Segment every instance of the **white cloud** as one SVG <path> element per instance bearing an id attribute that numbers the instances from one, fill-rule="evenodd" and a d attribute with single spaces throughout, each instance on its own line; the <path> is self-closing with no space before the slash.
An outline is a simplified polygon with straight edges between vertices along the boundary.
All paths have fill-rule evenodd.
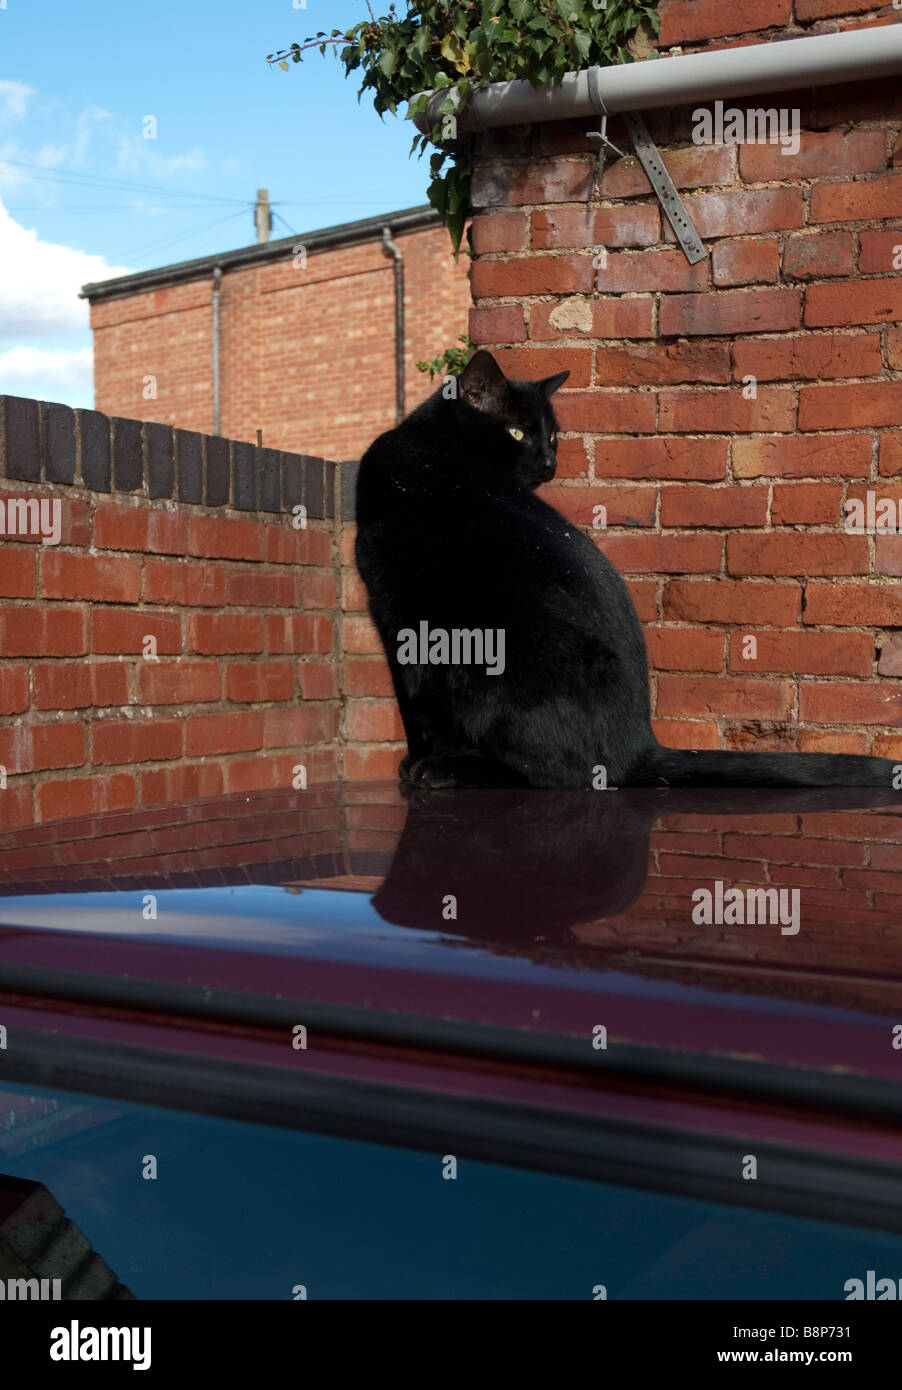
<path id="1" fill-rule="evenodd" d="M 30 346 L 22 346 L 0 351 L 0 394 L 17 395 L 64 403 L 88 409 L 93 405 L 93 355 L 91 346 L 71 348 L 59 347 L 41 348 Z"/>
<path id="2" fill-rule="evenodd" d="M 7 119 L 21 119 L 25 114 L 29 99 L 36 94 L 36 90 L 24 83 L 13 80 L 0 80 L 0 120 Z"/>
<path id="3" fill-rule="evenodd" d="M 62 244 L 41 240 L 36 231 L 28 229 L 16 221 L 0 203 L 0 347 L 88 330 L 88 305 L 77 297 L 82 284 L 128 273 L 129 267 L 110 265 L 102 256 L 84 252 Z"/>

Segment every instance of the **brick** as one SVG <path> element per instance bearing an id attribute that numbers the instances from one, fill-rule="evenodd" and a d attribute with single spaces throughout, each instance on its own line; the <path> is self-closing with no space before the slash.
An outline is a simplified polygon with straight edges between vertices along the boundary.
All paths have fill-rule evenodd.
<path id="1" fill-rule="evenodd" d="M 591 195 L 594 177 L 594 161 L 587 159 L 554 159 L 543 163 L 514 166 L 497 164 L 477 165 L 473 175 L 471 187 L 471 204 L 476 209 L 513 205 L 542 204 L 560 202 L 587 201 Z"/>
<path id="2" fill-rule="evenodd" d="M 831 681 L 812 684 L 801 682 L 799 686 L 799 718 L 806 722 L 825 724 L 847 723 L 871 725 L 892 726 L 902 723 L 902 693 L 894 689 L 892 683 Z"/>
<path id="3" fill-rule="evenodd" d="M 104 603 L 137 603 L 140 586 L 140 573 L 137 561 L 123 557 L 108 557 L 67 553 L 54 550 L 44 550 L 40 557 L 40 572 L 43 599 L 86 599 Z"/>
<path id="4" fill-rule="evenodd" d="M 838 222 L 882 219 L 902 215 L 902 175 L 889 174 L 880 178 L 816 185 L 811 189 L 810 222 Z"/>
<path id="5" fill-rule="evenodd" d="M 76 456 L 74 411 L 69 406 L 42 402 L 41 409 L 43 420 L 44 446 L 44 477 L 49 482 L 72 484 L 75 476 Z"/>
<path id="6" fill-rule="evenodd" d="M 271 529 L 259 523 L 246 520 L 209 516 L 192 516 L 188 520 L 187 550 L 190 554 L 212 558 L 233 559 L 248 561 L 263 560 L 265 552 L 265 532 Z"/>
<path id="7" fill-rule="evenodd" d="M 589 469 L 589 459 L 583 438 L 573 439 L 559 438 L 556 457 L 557 462 L 556 473 L 557 479 L 587 477 Z"/>
<path id="8" fill-rule="evenodd" d="M 748 374 L 760 381 L 802 379 L 815 379 L 875 375 L 882 370 L 880 339 L 876 334 L 843 335 L 820 334 L 816 335 L 740 340 L 733 342 L 734 374 L 738 381 Z"/>
<path id="9" fill-rule="evenodd" d="M 306 610 L 321 609 L 335 609 L 337 602 L 335 578 L 330 573 L 321 573 L 308 569 L 302 569 L 298 575 L 300 599 L 300 606 Z"/>
<path id="10" fill-rule="evenodd" d="M 842 501 L 843 487 L 838 483 L 803 483 L 774 486 L 771 518 L 775 525 L 829 525 L 843 519 Z"/>
<path id="11" fill-rule="evenodd" d="M 720 570 L 723 548 L 723 538 L 714 535 L 687 533 L 677 536 L 605 536 L 602 531 L 593 536 L 600 549 L 619 570 L 628 573 L 681 573 L 716 572 Z"/>
<path id="12" fill-rule="evenodd" d="M 142 488 L 144 481 L 144 472 L 142 426 L 140 421 L 115 417 L 111 420 L 112 432 L 112 449 L 113 487 L 118 492 L 131 492 Z"/>
<path id="13" fill-rule="evenodd" d="M 472 267 L 472 288 L 474 299 L 524 295 L 591 293 L 594 285 L 594 271 L 590 254 L 553 256 L 537 254 L 512 258 L 508 260 L 475 260 Z"/>
<path id="14" fill-rule="evenodd" d="M 185 756 L 216 756 L 229 753 L 260 749 L 263 743 L 263 712 L 243 711 L 239 713 L 225 713 L 195 714 L 188 716 L 185 722 Z"/>
<path id="15" fill-rule="evenodd" d="M 626 477 L 640 479 L 690 479 L 717 480 L 726 477 L 728 441 L 724 439 L 688 439 L 658 435 L 654 438 L 638 439 L 604 439 L 596 441 L 594 466 L 596 477 Z"/>
<path id="16" fill-rule="evenodd" d="M 295 575 L 285 569 L 267 570 L 258 567 L 229 568 L 226 577 L 227 604 L 231 607 L 253 606 L 258 607 L 292 607 L 296 599 Z"/>
<path id="17" fill-rule="evenodd" d="M 632 579 L 627 581 L 627 587 L 641 622 L 654 622 L 658 616 L 657 590 L 658 584 L 656 579 L 650 580 Z"/>
<path id="18" fill-rule="evenodd" d="M 594 487 L 569 487 L 553 486 L 540 489 L 539 495 L 568 519 L 581 526 L 592 528 L 595 516 L 594 508 L 602 504 L 607 510 L 607 526 L 653 526 L 655 520 L 657 488 L 621 488 L 599 485 Z"/>
<path id="19" fill-rule="evenodd" d="M 736 477 L 751 478 L 763 476 L 784 477 L 869 477 L 872 447 L 870 439 L 865 435 L 847 434 L 774 437 L 735 440 L 733 446 L 733 472 Z"/>
<path id="20" fill-rule="evenodd" d="M 784 276 L 799 279 L 807 279 L 852 274 L 854 263 L 854 246 L 851 232 L 836 231 L 826 233 L 810 232 L 789 237 L 785 243 L 783 257 Z"/>
<path id="21" fill-rule="evenodd" d="M 522 308 L 518 306 L 496 306 L 492 307 L 475 307 L 470 310 L 469 327 L 469 336 L 478 346 L 505 343 L 523 342 L 526 337 L 526 328 Z"/>
<path id="22" fill-rule="evenodd" d="M 596 276 L 596 287 L 600 293 L 617 293 L 647 291 L 704 291 L 708 283 L 708 266 L 705 260 L 691 266 L 681 250 L 664 249 L 632 252 L 628 251 L 608 254 L 598 264 Z"/>
<path id="23" fill-rule="evenodd" d="M 713 281 L 716 286 L 763 284 L 775 282 L 779 273 L 779 244 L 776 239 L 745 237 L 737 240 L 718 242 L 712 249 L 711 256 Z"/>
<path id="24" fill-rule="evenodd" d="M 746 0 L 741 9 L 724 4 L 722 0 L 662 0 L 659 9 L 661 24 L 659 44 L 664 48 L 690 40 L 714 38 L 735 34 L 742 34 L 788 24 L 792 17 L 791 0 Z M 812 0 L 802 0 L 804 4 Z"/>
<path id="25" fill-rule="evenodd" d="M 344 669 L 346 693 L 350 696 L 392 696 L 393 690 L 390 672 L 386 661 L 356 660 L 350 659 L 345 662 Z"/>
<path id="26" fill-rule="evenodd" d="M 708 390 L 661 391 L 659 397 L 659 428 L 667 431 L 696 433 L 709 432 L 793 431 L 795 424 L 795 397 L 792 389 L 779 387 L 760 387 L 755 399 L 746 399 L 739 387 Z"/>
<path id="27" fill-rule="evenodd" d="M 902 635 L 897 633 L 888 638 L 882 649 L 878 665 L 879 674 L 885 676 L 902 677 Z"/>
<path id="28" fill-rule="evenodd" d="M 235 654 L 249 652 L 261 653 L 264 649 L 264 619 L 262 615 L 225 613 L 221 614 L 190 614 L 188 618 L 188 649 L 199 654 Z"/>
<path id="29" fill-rule="evenodd" d="M 10 830 L 31 825 L 34 819 L 32 786 L 21 785 L 9 786 L 0 799 L 0 828 Z"/>
<path id="30" fill-rule="evenodd" d="M 716 724 L 711 722 L 693 721 L 684 721 L 673 719 L 653 719 L 652 724 L 654 734 L 662 746 L 678 749 L 695 750 L 716 749 L 718 745 L 718 732 Z"/>
<path id="31" fill-rule="evenodd" d="M 728 146 L 694 145 L 662 152 L 663 161 L 676 187 L 681 189 L 731 183 L 733 177 L 733 155 Z M 651 185 L 637 157 L 629 155 L 606 164 L 602 186 L 603 197 L 613 199 L 646 195 L 651 192 Z"/>
<path id="32" fill-rule="evenodd" d="M 724 624 L 753 623 L 758 627 L 767 626 L 784 627 L 796 624 L 799 620 L 802 590 L 798 584 L 775 584 L 718 578 L 701 580 L 668 580 L 664 587 L 663 612 L 666 619 Z"/>
<path id="33" fill-rule="evenodd" d="M 187 530 L 186 515 L 146 506 L 126 506 L 110 502 L 100 504 L 94 514 L 93 541 L 95 546 L 101 549 L 148 552 L 156 554 L 184 554 Z"/>
<path id="34" fill-rule="evenodd" d="M 665 716 L 705 718 L 715 717 L 788 720 L 792 717 L 793 697 L 793 682 L 751 677 L 747 678 L 679 675 L 661 675 L 658 681 L 658 714 Z"/>
<path id="35" fill-rule="evenodd" d="M 203 438 L 198 432 L 176 429 L 174 433 L 174 445 L 177 458 L 178 478 L 178 497 L 181 502 L 198 504 L 203 501 Z"/>
<path id="36" fill-rule="evenodd" d="M 568 390 L 588 386 L 591 380 L 592 354 L 589 348 L 540 348 L 528 347 L 500 349 L 494 354 L 505 375 L 514 380 L 527 380 L 536 379 L 566 370 L 570 372 L 570 377 L 564 386 Z M 556 405 L 563 398 L 557 396 Z"/>
<path id="37" fill-rule="evenodd" d="M 136 783 L 133 774 L 124 772 L 99 776 L 46 781 L 36 788 L 38 818 L 42 821 L 71 818 L 133 808 L 136 802 Z"/>
<path id="38" fill-rule="evenodd" d="M 724 670 L 724 637 L 720 634 L 693 629 L 648 627 L 645 632 L 651 669 L 656 671 L 717 672 Z"/>
<path id="39" fill-rule="evenodd" d="M 226 576 L 224 566 L 179 559 L 158 559 L 148 558 L 142 566 L 142 600 L 146 603 L 193 607 L 213 606 L 221 607 L 225 604 Z"/>
<path id="40" fill-rule="evenodd" d="M 879 575 L 902 576 L 902 536 L 877 535 L 876 542 L 875 572 Z"/>
<path id="41" fill-rule="evenodd" d="M 7 478 L 38 483 L 41 479 L 40 427 L 37 402 L 13 396 L 0 397 L 3 409 L 3 433 L 0 437 L 0 467 Z"/>
<path id="42" fill-rule="evenodd" d="M 879 468 L 882 476 L 894 476 L 902 474 L 902 436 L 897 433 L 887 433 L 880 436 Z"/>
<path id="43" fill-rule="evenodd" d="M 349 781 L 397 779 L 398 766 L 404 751 L 404 746 L 400 744 L 394 749 L 385 745 L 374 747 L 348 748 L 344 755 L 344 776 Z"/>
<path id="44" fill-rule="evenodd" d="M 805 210 L 802 192 L 797 188 L 730 190 L 707 192 L 688 196 L 684 201 L 687 212 L 699 236 L 706 241 L 721 237 L 744 236 L 756 233 L 770 233 L 804 226 Z M 669 225 L 664 227 L 665 239 L 675 241 L 676 237 Z"/>
<path id="45" fill-rule="evenodd" d="M 476 255 L 517 251 L 523 249 L 528 229 L 526 215 L 520 211 L 476 216 L 472 222 L 473 249 Z"/>
<path id="46" fill-rule="evenodd" d="M 771 632 L 756 633 L 757 653 L 754 659 L 745 658 L 743 650 L 746 633 L 731 633 L 729 648 L 729 669 L 738 672 L 757 672 L 816 675 L 871 675 L 874 659 L 874 640 L 866 634 L 849 633 Z"/>
<path id="47" fill-rule="evenodd" d="M 95 765 L 120 765 L 154 761 L 166 761 L 178 759 L 182 754 L 183 724 L 180 719 L 137 722 L 133 720 L 95 722 L 92 726 L 92 760 Z"/>
<path id="48" fill-rule="evenodd" d="M 297 684 L 295 662 L 290 659 L 283 661 L 231 662 L 226 666 L 226 696 L 231 702 L 249 704 L 291 700 L 295 697 Z"/>
<path id="49" fill-rule="evenodd" d="M 374 700 L 354 701 L 349 702 L 345 718 L 345 737 L 360 742 L 376 743 L 381 742 L 399 741 L 405 738 L 404 730 L 398 709 L 394 702 Z"/>
<path id="50" fill-rule="evenodd" d="M 335 665 L 331 663 L 302 660 L 297 663 L 297 678 L 301 697 L 306 700 L 334 699 L 338 697 L 338 673 Z M 369 692 L 356 692 L 350 687 L 348 674 L 351 663 L 344 662 L 345 686 L 348 694 L 361 693 L 387 693 L 383 691 Z M 391 686 L 389 678 L 389 691 Z"/>
<path id="51" fill-rule="evenodd" d="M 33 669 L 34 709 L 66 710 L 78 708 L 120 706 L 128 703 L 128 667 L 117 661 L 85 662 L 56 661 L 50 664 L 39 663 Z"/>
<path id="52" fill-rule="evenodd" d="M 860 324 L 891 322 L 902 317 L 902 283 L 898 280 L 855 280 L 850 282 L 809 286 L 806 297 L 805 324 L 809 327 L 840 326 Z"/>
<path id="53" fill-rule="evenodd" d="M 729 346 L 724 342 L 697 342 L 682 340 L 675 343 L 635 344 L 628 347 L 597 347 L 595 359 L 595 384 L 600 385 L 635 385 L 690 382 L 727 382 L 730 378 Z"/>
<path id="54" fill-rule="evenodd" d="M 558 339 L 586 335 L 596 339 L 617 338 L 651 338 L 654 334 L 654 304 L 651 296 L 633 298 L 607 297 L 592 300 L 581 298 L 566 299 L 557 303 L 536 303 L 531 306 L 529 321 L 529 337 L 534 340 Z"/>
<path id="55" fill-rule="evenodd" d="M 568 431 L 586 430 L 601 433 L 651 433 L 655 428 L 655 399 L 653 394 L 627 391 L 594 390 L 566 392 L 557 397 L 556 411 L 561 428 Z"/>
<path id="56" fill-rule="evenodd" d="M 727 538 L 727 572 L 733 575 L 796 575 L 804 577 L 815 575 L 850 575 L 867 573 L 869 568 L 868 539 L 864 536 L 793 533 L 782 534 L 734 534 Z"/>
<path id="57" fill-rule="evenodd" d="M 221 695 L 221 674 L 218 662 L 187 661 L 141 662 L 136 669 L 136 685 L 138 702 L 148 705 L 190 704 L 218 701 Z"/>
<path id="58" fill-rule="evenodd" d="M 851 175 L 875 172 L 885 167 L 886 160 L 883 131 L 878 130 L 854 129 L 849 131 L 800 132 L 798 153 L 784 153 L 778 144 L 749 143 L 740 147 L 740 170 L 743 181 L 762 182 L 833 177 L 839 174 Z M 773 103 L 782 105 L 782 99 L 772 96 Z"/>
<path id="59" fill-rule="evenodd" d="M 174 489 L 174 452 L 172 426 L 160 423 L 148 423 L 144 426 L 147 445 L 147 489 L 149 498 L 172 498 Z"/>
<path id="60" fill-rule="evenodd" d="M 26 665 L 14 666 L 7 664 L 4 669 L 2 682 L 0 682 L 0 715 L 9 715 L 23 712 L 29 705 L 29 669 Z"/>
<path id="61" fill-rule="evenodd" d="M 877 273 L 892 274 L 898 269 L 902 252 L 902 229 L 897 228 L 886 231 L 862 230 L 858 237 L 860 248 L 857 268 L 863 273 Z"/>
<path id="62" fill-rule="evenodd" d="M 823 386 L 803 386 L 799 393 L 799 430 L 855 428 L 897 424 L 902 415 L 902 382 L 881 382 Z"/>
<path id="63" fill-rule="evenodd" d="M 84 486 L 94 491 L 111 492 L 111 462 L 110 421 L 99 412 L 86 410 L 75 410 L 80 446 L 80 471 Z"/>
<path id="64" fill-rule="evenodd" d="M 336 737 L 338 722 L 338 709 L 324 703 L 315 703 L 292 708 L 270 707 L 263 712 L 264 728 L 264 747 L 269 748 L 298 748 L 330 741 Z"/>
<path id="65" fill-rule="evenodd" d="M 52 656 L 59 657 L 84 655 L 87 650 L 87 624 L 85 610 L 71 606 L 59 608 L 43 605 L 36 608 L 21 606 L 0 610 L 0 655 L 7 657 L 28 656 Z"/>
<path id="66" fill-rule="evenodd" d="M 4 539 L 0 545 L 0 597 L 9 598 L 33 598 L 36 593 L 36 557 L 34 552 L 23 546 L 10 545 Z"/>
<path id="67" fill-rule="evenodd" d="M 726 291 L 703 294 L 676 294 L 663 297 L 660 308 L 660 332 L 662 336 L 686 335 L 690 336 L 784 331 L 799 328 L 801 319 L 801 298 L 798 290 L 783 289 Z"/>
<path id="68" fill-rule="evenodd" d="M 723 529 L 731 527 L 759 527 L 767 524 L 768 492 L 766 488 L 733 486 L 719 488 L 679 486 L 662 490 L 661 525 L 666 527 L 696 526 Z"/>
<path id="69" fill-rule="evenodd" d="M 0 730 L 0 763 L 11 776 L 52 769 L 81 766 L 84 762 L 86 750 L 85 728 L 81 723 L 68 722 L 40 725 L 33 727 L 22 725 Z"/>
<path id="70" fill-rule="evenodd" d="M 91 615 L 91 651 L 100 654 L 125 654 L 141 658 L 148 637 L 155 637 L 158 656 L 176 654 L 181 651 L 181 619 L 176 616 L 156 614 L 144 611 L 125 611 L 112 609 L 95 609 Z"/>
<path id="71" fill-rule="evenodd" d="M 799 21 L 814 20 L 839 15 L 847 15 L 876 8 L 874 0 L 796 0 L 796 16 Z"/>
<path id="72" fill-rule="evenodd" d="M 174 767 L 145 769 L 140 772 L 140 804 L 145 807 L 167 803 L 171 804 L 221 795 L 223 791 L 223 775 L 221 766 L 216 763 L 182 764 Z"/>
<path id="73" fill-rule="evenodd" d="M 266 628 L 266 651 L 271 654 L 293 653 L 304 654 L 314 652 L 331 654 L 333 642 L 333 625 L 330 619 L 322 615 L 266 615 L 264 619 Z"/>
<path id="74" fill-rule="evenodd" d="M 883 627 L 902 626 L 902 591 L 895 585 L 826 583 L 809 583 L 806 587 L 802 621 L 809 625 Z"/>
<path id="75" fill-rule="evenodd" d="M 606 208 L 561 206 L 536 210 L 531 218 L 531 245 L 537 250 L 589 248 L 640 247 L 654 245 L 661 241 L 661 218 L 657 207 L 643 204 Z"/>

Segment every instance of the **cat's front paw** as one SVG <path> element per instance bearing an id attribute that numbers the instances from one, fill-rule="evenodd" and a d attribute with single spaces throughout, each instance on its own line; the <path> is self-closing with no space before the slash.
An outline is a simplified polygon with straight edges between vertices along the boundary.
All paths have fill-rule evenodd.
<path id="1" fill-rule="evenodd" d="M 409 766 L 408 779 L 413 785 L 435 789 L 452 788 L 467 784 L 462 779 L 459 759 L 439 756 L 428 756 L 418 760 Z"/>

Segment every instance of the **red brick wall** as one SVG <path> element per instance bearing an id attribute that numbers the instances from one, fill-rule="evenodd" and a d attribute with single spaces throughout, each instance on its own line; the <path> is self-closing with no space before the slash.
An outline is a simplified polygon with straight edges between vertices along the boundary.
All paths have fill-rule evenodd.
<path id="1" fill-rule="evenodd" d="M 572 376 L 556 399 L 563 428 L 559 474 L 547 498 L 577 523 L 590 527 L 596 503 L 607 507 L 607 529 L 589 533 L 627 577 L 648 636 L 657 734 L 668 746 L 832 750 L 902 756 L 902 536 L 847 535 L 842 503 L 869 490 L 902 503 L 902 278 L 893 265 L 893 248 L 902 242 L 902 148 L 898 81 L 887 81 L 731 100 L 726 105 L 800 108 L 802 135 L 797 157 L 770 145 L 694 145 L 690 109 L 646 113 L 647 122 L 710 254 L 694 267 L 685 260 L 636 159 L 610 157 L 600 188 L 586 121 L 497 130 L 481 138 L 475 185 L 472 337 L 495 351 L 509 375 L 540 376 L 568 367 Z M 788 0 L 759 0 L 738 6 L 714 0 L 663 0 L 661 46 L 710 47 L 899 18 L 888 5 L 875 18 L 856 0 Z M 621 150 L 631 148 L 620 121 L 611 121 L 608 135 Z M 757 399 L 743 398 L 743 378 L 757 377 Z M 742 654 L 746 635 L 757 637 L 757 658 Z M 601 247 L 607 264 L 592 268 Z"/>
<path id="2" fill-rule="evenodd" d="M 43 544 L 38 536 L 0 535 L 0 759 L 8 784 L 0 793 L 0 826 L 7 827 L 261 788 L 291 788 L 295 767 L 305 766 L 309 783 L 333 779 L 340 773 L 337 589 L 334 549 L 335 470 L 332 464 L 221 439 L 8 397 L 0 399 L 0 500 L 38 497 L 61 502 L 60 544 Z M 309 509 L 307 528 L 294 529 L 291 508 L 300 503 Z M 148 636 L 157 639 L 157 660 L 143 655 Z"/>
<path id="3" fill-rule="evenodd" d="M 261 428 L 265 445 L 333 458 L 358 458 L 374 437 L 395 423 L 394 264 L 379 239 L 307 254 L 306 265 L 289 257 L 225 271 L 220 296 L 221 434 L 254 443 Z M 204 432 L 213 429 L 211 276 L 92 304 L 97 410 Z M 434 358 L 465 332 L 470 301 L 467 255 L 454 262 L 446 230 L 435 226 L 395 236 L 405 261 L 405 387 L 408 410 L 434 389 L 415 362 Z M 146 377 L 155 377 L 156 398 L 145 399 Z"/>

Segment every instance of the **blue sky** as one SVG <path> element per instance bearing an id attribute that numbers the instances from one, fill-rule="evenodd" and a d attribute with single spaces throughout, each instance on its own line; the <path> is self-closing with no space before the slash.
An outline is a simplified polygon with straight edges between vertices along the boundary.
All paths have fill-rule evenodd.
<path id="1" fill-rule="evenodd" d="M 95 0 L 0 0 L 0 392 L 93 405 L 88 307 L 77 296 L 82 283 L 245 245 L 255 240 L 251 208 L 258 188 L 268 188 L 275 210 L 274 238 L 424 203 L 428 161 L 407 158 L 414 127 L 400 117 L 380 120 L 366 96 L 358 105 L 356 77 L 345 79 L 339 61 L 315 51 L 287 72 L 266 66 L 265 55 L 322 30 L 346 27 L 367 15 L 365 0 L 155 0 L 151 5 Z M 156 118 L 156 138 L 145 138 L 149 116 Z M 388 10 L 387 0 L 373 0 L 376 15 Z"/>

